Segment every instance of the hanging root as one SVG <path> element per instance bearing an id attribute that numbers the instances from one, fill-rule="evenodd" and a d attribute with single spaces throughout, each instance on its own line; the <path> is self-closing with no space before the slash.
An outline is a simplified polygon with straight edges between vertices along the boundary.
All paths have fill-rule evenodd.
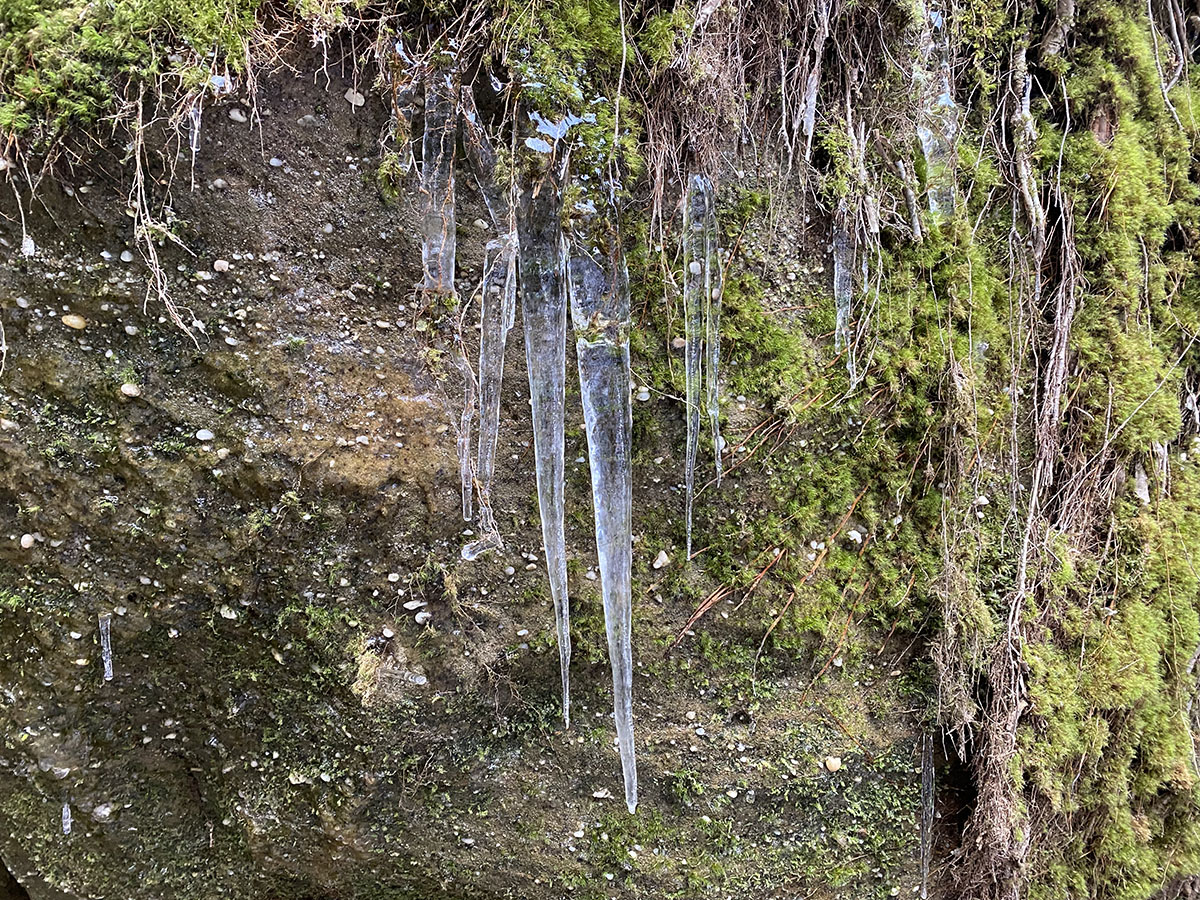
<path id="1" fill-rule="evenodd" d="M 194 320 L 190 310 L 177 306 L 171 296 L 169 278 L 158 256 L 158 247 L 168 240 L 187 252 L 191 252 L 171 230 L 170 222 L 161 221 L 152 213 L 148 183 L 149 164 L 146 153 L 144 112 L 145 90 L 143 86 L 138 98 L 136 118 L 132 133 L 134 178 L 128 201 L 133 218 L 133 236 L 149 271 L 144 310 L 153 296 L 165 309 L 171 321 L 198 346 L 197 340 L 182 315 Z"/>

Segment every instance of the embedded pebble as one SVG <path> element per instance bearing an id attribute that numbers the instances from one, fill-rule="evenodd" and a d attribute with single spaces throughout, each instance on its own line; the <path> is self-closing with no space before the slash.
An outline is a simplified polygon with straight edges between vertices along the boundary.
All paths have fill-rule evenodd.
<path id="1" fill-rule="evenodd" d="M 213 270 L 221 273 L 228 272 L 231 267 L 229 262 L 224 259 L 216 259 L 213 264 Z"/>
<path id="2" fill-rule="evenodd" d="M 414 621 L 419 625 L 423 625 L 430 621 L 433 615 L 427 610 L 420 610 L 414 617 Z"/>
<path id="3" fill-rule="evenodd" d="M 237 123 L 245 123 L 247 119 L 246 113 L 238 107 L 232 107 L 229 111 L 228 115 L 231 120 Z"/>
<path id="4" fill-rule="evenodd" d="M 839 770 L 842 765 L 842 761 L 840 757 L 831 756 L 827 756 L 824 761 L 824 767 L 831 773 Z"/>
<path id="5" fill-rule="evenodd" d="M 125 383 L 121 385 L 120 392 L 127 397 L 134 398 L 141 396 L 141 390 L 139 386 L 133 383 Z"/>
<path id="6" fill-rule="evenodd" d="M 670 558 L 665 550 L 660 550 L 653 563 L 653 568 L 657 570 L 662 568 L 670 562 Z"/>
<path id="7" fill-rule="evenodd" d="M 83 330 L 87 325 L 87 321 L 82 316 L 75 314 L 66 314 L 61 317 L 61 321 L 68 327 L 75 330 Z"/>
<path id="8" fill-rule="evenodd" d="M 33 534 L 27 533 L 20 538 L 20 544 L 21 548 L 27 550 L 33 547 L 35 542 L 35 538 Z"/>
<path id="9" fill-rule="evenodd" d="M 382 630 L 382 636 L 386 639 L 390 639 L 394 637 L 395 633 L 390 627 L 385 626 Z"/>
<path id="10" fill-rule="evenodd" d="M 200 429 L 195 434 L 196 439 L 202 442 L 212 441 L 215 437 L 213 432 L 207 429 Z"/>
<path id="11" fill-rule="evenodd" d="M 227 605 L 222 605 L 219 610 L 220 614 L 223 618 L 232 620 L 238 618 L 238 613 Z"/>
<path id="12" fill-rule="evenodd" d="M 644 402 L 650 400 L 650 391 L 644 386 L 637 391 L 636 400 Z"/>
<path id="13" fill-rule="evenodd" d="M 357 108 L 365 105 L 365 97 L 362 93 L 351 87 L 345 92 L 344 97 L 351 106 Z"/>
<path id="14" fill-rule="evenodd" d="M 283 160 L 277 157 L 272 157 L 269 161 L 270 166 L 278 168 L 284 165 Z"/>
<path id="15" fill-rule="evenodd" d="M 120 259 L 122 262 L 129 263 L 133 261 L 134 257 L 133 253 L 127 249 L 122 251 L 120 255 Z"/>

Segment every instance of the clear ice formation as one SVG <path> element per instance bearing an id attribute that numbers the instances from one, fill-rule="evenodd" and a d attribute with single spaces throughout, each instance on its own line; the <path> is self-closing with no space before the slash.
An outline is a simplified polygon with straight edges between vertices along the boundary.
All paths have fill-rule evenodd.
<path id="1" fill-rule="evenodd" d="M 481 293 L 481 333 L 479 363 L 479 433 L 475 475 L 479 501 L 479 537 L 462 548 L 463 559 L 473 560 L 486 551 L 504 546 L 492 513 L 491 496 L 498 437 L 504 356 L 508 333 L 514 325 L 516 308 L 518 240 L 511 197 L 498 185 L 495 152 L 479 121 L 470 86 L 464 86 L 462 93 L 464 145 L 490 216 L 499 236 L 487 244 Z"/>
<path id="2" fill-rule="evenodd" d="M 423 246 L 422 254 L 423 272 L 422 290 L 433 293 L 454 296 L 454 274 L 456 245 L 454 168 L 457 125 L 457 103 L 456 76 L 454 70 L 448 67 L 432 72 L 426 87 L 421 179 Z"/>
<path id="3" fill-rule="evenodd" d="M 423 276 L 420 288 L 427 297 L 445 300 L 448 308 L 438 311 L 454 317 L 452 345 L 449 350 L 454 368 L 458 371 L 462 384 L 463 400 L 457 425 L 457 448 L 459 460 L 463 519 L 469 521 L 473 514 L 473 468 L 470 451 L 475 402 L 474 375 L 465 354 L 457 312 L 454 278 L 456 249 L 454 168 L 458 122 L 458 99 L 457 72 L 451 64 L 432 71 L 426 86 L 420 193 L 422 197 L 422 254 Z"/>
<path id="4" fill-rule="evenodd" d="M 593 204 L 577 204 L 571 230 L 568 283 L 591 473 L 598 559 L 614 692 L 614 711 L 628 810 L 633 813 L 637 804 L 637 775 L 633 741 L 631 617 L 632 511 L 632 408 L 629 340 L 630 304 L 627 268 L 615 227 L 616 214 L 606 202 L 602 207 L 606 215 L 598 215 Z"/>
<path id="5" fill-rule="evenodd" d="M 189 110 L 189 147 L 193 157 L 197 154 L 200 148 L 201 129 L 202 119 L 202 106 L 201 102 L 198 98 L 192 105 Z"/>
<path id="6" fill-rule="evenodd" d="M 695 467 L 702 416 L 701 399 L 710 422 L 718 484 L 722 474 L 722 441 L 719 428 L 719 325 L 723 287 L 723 274 L 719 250 L 713 186 L 706 176 L 695 174 L 689 177 L 684 206 L 683 244 L 684 270 L 685 384 L 687 412 L 687 440 L 685 466 L 687 555 L 691 557 L 693 507 L 695 488 Z"/>
<path id="7" fill-rule="evenodd" d="M 926 10 L 926 21 L 916 70 L 924 100 L 917 133 L 925 159 L 929 209 L 936 216 L 952 214 L 956 203 L 952 169 L 955 138 L 958 124 L 957 107 L 952 97 L 949 36 L 945 15 L 936 2 L 930 2 Z"/>
<path id="8" fill-rule="evenodd" d="M 856 369 L 853 343 L 850 333 L 850 325 L 854 287 L 853 272 L 855 251 L 853 239 L 849 229 L 847 206 L 843 200 L 834 218 L 833 235 L 833 289 L 836 313 L 835 326 L 835 351 L 846 353 L 846 364 L 851 383 L 856 383 Z"/>
<path id="9" fill-rule="evenodd" d="M 517 197 L 518 269 L 532 416 L 537 490 L 547 570 L 556 619 L 562 683 L 562 710 L 565 724 L 569 725 L 569 681 L 570 641 L 565 542 L 564 473 L 565 351 L 567 307 L 564 244 L 560 220 L 565 166 L 561 160 L 527 159 Z"/>
<path id="10" fill-rule="evenodd" d="M 104 680 L 110 682 L 113 678 L 113 662 L 111 642 L 111 613 L 102 613 L 98 617 L 99 632 L 101 647 Z"/>

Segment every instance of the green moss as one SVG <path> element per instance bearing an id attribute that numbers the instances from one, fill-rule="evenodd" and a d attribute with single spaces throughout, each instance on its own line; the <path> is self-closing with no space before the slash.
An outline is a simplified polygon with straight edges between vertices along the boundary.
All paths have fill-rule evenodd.
<path id="1" fill-rule="evenodd" d="M 236 71 L 245 59 L 245 46 L 255 25 L 259 0 L 233 2 L 178 0 L 125 0 L 104 4 L 85 4 L 69 0 L 14 0 L 0 7 L 0 131 L 19 134 L 37 128 L 36 137 L 50 137 L 72 123 L 87 125 L 114 111 L 125 96 L 137 97 L 136 87 L 162 79 L 170 88 L 188 92 L 206 86 L 211 72 L 223 72 L 227 63 Z"/>

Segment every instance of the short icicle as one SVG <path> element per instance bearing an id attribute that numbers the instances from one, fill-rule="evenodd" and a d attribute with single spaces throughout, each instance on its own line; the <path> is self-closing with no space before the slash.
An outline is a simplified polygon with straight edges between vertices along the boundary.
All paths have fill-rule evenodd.
<path id="1" fill-rule="evenodd" d="M 567 307 L 561 214 L 564 164 L 555 158 L 552 147 L 544 154 L 539 145 L 525 162 L 518 196 L 519 278 L 532 416 L 537 489 L 546 563 L 556 620 L 562 683 L 562 710 L 565 723 L 569 726 L 569 666 L 571 651 L 565 544 L 564 469 L 565 357 Z"/>
<path id="2" fill-rule="evenodd" d="M 630 304 L 627 268 L 616 229 L 616 212 L 607 201 L 598 213 L 594 201 L 577 204 L 572 222 L 568 281 L 589 457 L 596 530 L 596 542 L 614 691 L 614 711 L 628 810 L 633 813 L 637 804 L 637 774 L 633 739 L 631 615 L 632 513 L 632 408 L 629 340 Z"/>
<path id="3" fill-rule="evenodd" d="M 693 511 L 695 488 L 695 469 L 703 409 L 707 413 L 714 447 L 717 482 L 722 476 L 722 444 L 719 425 L 719 325 L 723 287 L 723 277 L 717 233 L 714 192 L 711 181 L 705 175 L 693 174 L 689 178 L 684 204 L 683 245 L 684 275 L 685 381 L 687 425 L 687 442 L 685 454 L 686 528 L 687 556 L 691 557 Z"/>
<path id="4" fill-rule="evenodd" d="M 464 85 L 462 92 L 464 146 L 498 237 L 487 244 L 481 293 L 481 330 L 479 364 L 479 433 L 475 476 L 479 502 L 479 538 L 465 545 L 461 552 L 464 559 L 472 560 L 486 552 L 504 546 L 492 512 L 491 495 L 498 438 L 504 357 L 508 333 L 514 323 L 516 301 L 518 240 L 512 202 L 507 191 L 502 191 L 497 181 L 495 151 L 479 120 L 471 88 Z"/>

